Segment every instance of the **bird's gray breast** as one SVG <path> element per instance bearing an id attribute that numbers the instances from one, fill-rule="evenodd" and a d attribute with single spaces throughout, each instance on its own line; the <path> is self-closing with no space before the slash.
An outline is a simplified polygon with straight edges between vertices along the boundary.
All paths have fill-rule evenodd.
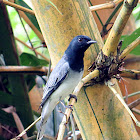
<path id="1" fill-rule="evenodd" d="M 51 95 L 50 100 L 54 100 L 59 101 L 57 100 L 62 100 L 70 94 L 71 94 L 74 89 L 80 81 L 83 75 L 83 71 L 79 72 L 78 72 L 71 70 L 70 70 L 66 78 L 65 79 L 55 92 Z"/>

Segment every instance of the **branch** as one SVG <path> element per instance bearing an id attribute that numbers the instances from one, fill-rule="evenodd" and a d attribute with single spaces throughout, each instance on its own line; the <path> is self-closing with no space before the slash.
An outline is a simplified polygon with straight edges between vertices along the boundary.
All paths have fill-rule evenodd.
<path id="1" fill-rule="evenodd" d="M 33 50 L 32 47 L 29 46 L 25 43 L 16 37 L 14 38 L 28 48 L 32 50 Z M 43 55 L 39 52 L 37 52 L 34 48 L 34 50 L 36 53 L 37 54 L 41 56 L 43 58 L 48 62 L 51 60 L 49 59 Z"/>
<path id="2" fill-rule="evenodd" d="M 106 84 L 115 95 L 119 100 L 125 108 L 132 118 L 138 127 L 140 127 L 140 123 L 136 118 L 127 105 L 122 98 L 117 92 L 115 89 L 116 88 L 113 88 L 109 80 L 107 83 L 106 81 Z"/>
<path id="3" fill-rule="evenodd" d="M 13 106 L 9 106 L 11 107 L 1 109 L 8 113 L 11 113 L 12 114 L 14 119 L 19 132 L 21 133 L 24 129 L 23 125 L 19 117 L 16 112 L 16 110 Z M 22 135 L 23 140 L 24 139 L 28 138 L 27 135 L 28 134 L 23 134 L 25 135 Z"/>
<path id="4" fill-rule="evenodd" d="M 124 77 L 133 79 L 138 80 L 140 79 L 140 71 L 138 70 L 130 69 L 120 68 L 119 71 L 121 72 L 121 76 Z"/>
<path id="5" fill-rule="evenodd" d="M 99 10 L 108 9 L 115 8 L 117 4 L 118 4 L 124 0 L 113 0 L 115 1 L 111 1 L 107 3 L 102 4 L 89 7 L 91 11 L 95 11 Z"/>
<path id="6" fill-rule="evenodd" d="M 109 56 L 110 54 L 114 54 L 114 53 L 117 49 L 117 48 L 119 41 L 120 37 L 125 26 L 130 16 L 133 9 L 137 4 L 138 0 L 125 0 L 122 8 L 111 30 L 104 46 L 102 50 L 104 55 Z"/>
<path id="7" fill-rule="evenodd" d="M 16 140 L 20 138 L 24 135 L 25 135 L 27 131 L 35 125 L 41 118 L 41 116 L 37 119 L 30 125 L 23 131 L 22 130 L 22 134 L 21 132 L 16 138 L 10 139 L 12 140 Z"/>
<path id="8" fill-rule="evenodd" d="M 121 70 L 121 72 L 126 73 L 136 74 L 140 74 L 140 71 L 139 70 L 135 70 L 131 69 L 133 70 L 128 69 L 125 69 Z"/>
<path id="9" fill-rule="evenodd" d="M 128 95 L 128 98 L 136 95 L 140 94 L 140 91 L 136 92 L 135 92 Z M 122 97 L 125 99 L 126 97 L 127 96 Z"/>
<path id="10" fill-rule="evenodd" d="M 35 33 L 42 42 L 44 42 L 44 39 L 42 34 L 41 33 L 35 26 L 28 17 L 23 11 L 18 10 L 19 15 L 23 18 L 30 27 Z"/>
<path id="11" fill-rule="evenodd" d="M 92 79 L 98 76 L 99 76 L 99 71 L 98 70 L 94 70 L 94 71 L 90 73 L 82 79 L 76 87 L 73 93 L 73 94 L 77 96 L 81 89 L 84 85 L 86 83 Z M 71 109 L 67 108 L 65 112 L 65 114 L 59 127 L 59 131 L 58 135 L 57 140 L 63 140 L 63 138 L 65 130 L 65 125 L 67 122 L 69 118 L 72 111 Z M 75 102 L 75 99 L 73 98 L 71 98 L 69 104 L 71 106 L 73 106 Z"/>
<path id="12" fill-rule="evenodd" d="M 132 110 L 132 108 L 133 108 L 139 105 L 140 103 L 140 98 L 138 99 L 137 99 L 129 104 L 128 103 L 128 107 Z"/>
<path id="13" fill-rule="evenodd" d="M 48 67 L 39 67 L 25 66 L 0 66 L 0 73 L 21 73 L 32 74 L 47 75 L 48 71 Z"/>
<path id="14" fill-rule="evenodd" d="M 140 114 L 140 110 L 135 108 L 132 108 L 132 110 L 133 112 L 138 114 L 139 116 Z"/>
<path id="15" fill-rule="evenodd" d="M 19 5 L 12 2 L 11 2 L 4 0 L 0 0 L 0 3 L 3 3 L 10 6 L 22 11 L 29 13 L 33 15 L 35 15 L 34 11 Z"/>
<path id="16" fill-rule="evenodd" d="M 121 54 L 119 58 L 119 59 L 123 59 L 135 48 L 140 44 L 140 35 L 138 38 L 125 48 Z"/>
<path id="17" fill-rule="evenodd" d="M 139 74 L 132 72 L 125 72 L 121 71 L 124 72 L 120 74 L 122 78 L 123 77 L 132 79 L 139 80 L 140 78 L 140 74 Z M 131 71 L 130 69 L 129 71 Z M 140 72 L 139 70 L 138 72 Z M 132 69 L 132 71 L 133 71 L 133 70 Z"/>

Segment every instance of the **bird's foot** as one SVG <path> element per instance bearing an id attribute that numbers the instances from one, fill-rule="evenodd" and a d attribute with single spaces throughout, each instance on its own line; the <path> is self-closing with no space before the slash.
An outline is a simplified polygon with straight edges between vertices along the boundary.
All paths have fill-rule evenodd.
<path id="1" fill-rule="evenodd" d="M 73 105 L 69 105 L 65 107 L 68 108 L 72 111 L 73 111 L 73 107 L 72 109 Z"/>
<path id="2" fill-rule="evenodd" d="M 74 98 L 76 101 L 77 103 L 77 96 L 73 94 L 68 95 L 70 96 L 68 100 L 69 102 L 71 98 Z"/>

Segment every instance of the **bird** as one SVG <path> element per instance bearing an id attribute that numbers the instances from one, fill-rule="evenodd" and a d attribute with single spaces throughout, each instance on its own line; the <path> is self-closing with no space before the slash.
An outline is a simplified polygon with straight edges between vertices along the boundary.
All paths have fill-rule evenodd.
<path id="1" fill-rule="evenodd" d="M 47 82 L 44 88 L 44 90 L 41 104 L 40 105 L 42 109 L 41 116 L 40 128 L 39 128 L 37 136 L 37 140 L 39 140 L 43 138 L 43 136 L 45 129 L 45 125 L 44 125 L 47 121 L 48 118 L 55 107 L 58 103 L 58 102 L 62 100 L 70 94 L 71 94 L 74 89 L 80 81 L 82 79 L 84 68 L 84 59 L 83 61 L 84 56 L 84 52 L 88 49 L 90 45 L 95 43 L 97 42 L 93 40 L 89 37 L 84 35 L 79 35 L 75 37 L 74 37 L 70 43 L 64 54 L 51 73 Z"/>

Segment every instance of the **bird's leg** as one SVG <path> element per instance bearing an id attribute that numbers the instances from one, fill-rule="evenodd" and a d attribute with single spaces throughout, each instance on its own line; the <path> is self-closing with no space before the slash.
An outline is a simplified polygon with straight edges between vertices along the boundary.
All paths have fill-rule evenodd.
<path id="1" fill-rule="evenodd" d="M 60 109 L 59 108 L 59 112 L 63 114 L 64 116 L 65 114 L 66 120 L 65 127 L 68 122 L 68 119 L 67 114 L 66 114 Z"/>
<path id="2" fill-rule="evenodd" d="M 136 118 L 134 115 L 125 102 L 117 92 L 111 85 L 110 81 L 108 81 L 105 83 L 112 91 L 122 104 L 128 112 L 138 127 L 140 127 L 140 123 Z"/>
<path id="3" fill-rule="evenodd" d="M 73 107 L 72 109 L 73 105 L 69 105 L 65 107 L 68 108 L 72 111 L 73 111 Z"/>
<path id="4" fill-rule="evenodd" d="M 60 99 L 58 103 L 61 103 L 64 108 L 65 108 L 65 105 Z"/>
<path id="5" fill-rule="evenodd" d="M 73 106 L 72 105 L 65 106 L 64 103 L 61 100 L 59 101 L 64 106 L 64 108 L 68 108 L 71 109 L 73 111 L 73 109 L 72 108 Z M 68 100 L 69 101 L 69 99 Z M 61 110 L 61 109 L 60 109 Z M 62 112 L 62 111 L 61 112 Z"/>
<path id="6" fill-rule="evenodd" d="M 66 117 L 66 121 L 67 119 L 67 115 L 62 111 L 60 107 L 59 108 L 59 112 L 65 115 Z M 64 108 L 66 108 L 65 104 L 60 100 L 59 103 L 61 103 Z"/>
<path id="7" fill-rule="evenodd" d="M 39 140 L 42 140 L 44 137 L 44 135 L 40 137 Z"/>
<path id="8" fill-rule="evenodd" d="M 65 115 L 66 119 L 65 127 L 68 122 L 68 119 L 67 114 L 64 113 L 61 109 L 62 108 L 59 108 L 59 112 Z M 65 106 L 63 102 L 60 100 L 59 102 L 66 108 L 68 108 L 72 110 L 73 111 L 72 107 L 74 106 L 72 105 Z M 73 98 L 72 96 L 71 98 Z M 75 96 L 74 95 L 74 97 L 75 97 Z"/>

